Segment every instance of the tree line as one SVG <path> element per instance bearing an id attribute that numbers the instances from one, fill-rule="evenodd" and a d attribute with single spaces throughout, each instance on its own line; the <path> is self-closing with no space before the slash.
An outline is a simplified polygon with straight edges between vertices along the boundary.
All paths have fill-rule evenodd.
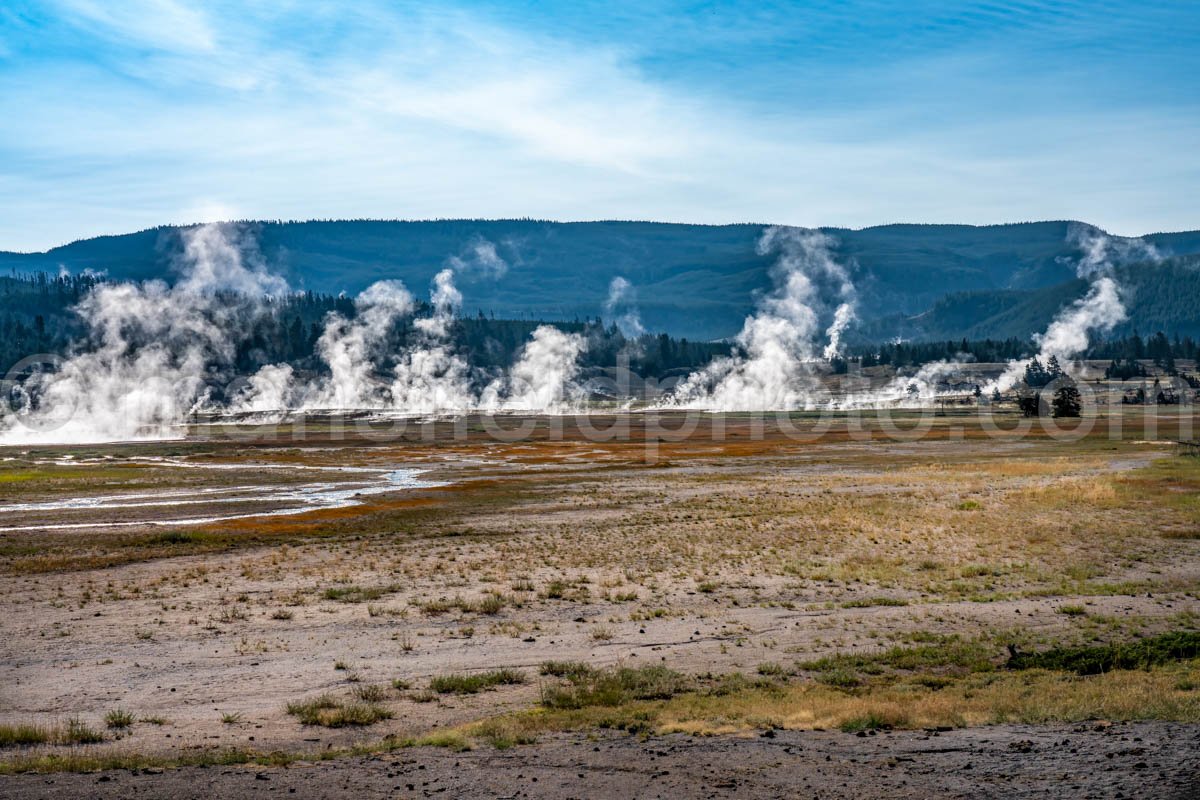
<path id="1" fill-rule="evenodd" d="M 40 353 L 63 354 L 86 344 L 87 329 L 72 308 L 105 278 L 99 274 L 55 275 L 37 274 L 0 277 L 0 370 L 6 370 L 24 357 Z M 290 363 L 302 369 L 322 370 L 315 348 L 330 311 L 352 318 L 356 311 L 351 298 L 308 291 L 266 300 L 264 313 L 253 316 L 237 344 L 235 367 L 248 373 L 267 363 Z M 549 322 L 565 331 L 585 335 L 589 346 L 580 363 L 584 367 L 612 367 L 623 353 L 632 371 L 648 378 L 661 378 L 698 368 L 732 351 L 729 341 L 707 342 L 673 337 L 664 333 L 627 340 L 616 326 L 599 318 Z M 962 360 L 995 363 L 1036 355 L 1036 342 L 1022 338 L 868 343 L 857 343 L 832 363 L 836 372 L 846 372 L 851 365 L 909 368 L 940 360 Z M 1144 362 L 1151 361 L 1168 375 L 1177 375 L 1176 360 L 1200 357 L 1200 345 L 1191 337 L 1169 337 L 1159 331 L 1147 338 L 1137 334 L 1095 342 L 1081 357 L 1112 360 L 1105 376 L 1123 380 L 1148 376 Z M 480 310 L 457 319 L 452 330 L 452 341 L 469 363 L 485 369 L 508 366 L 541 321 L 502 319 Z M 398 323 L 387 346 L 399 349 L 408 345 L 415 334 L 410 320 Z M 418 302 L 417 315 L 428 313 L 428 306 Z"/>
<path id="2" fill-rule="evenodd" d="M 692 341 L 663 334 L 647 334 L 629 341 L 615 325 L 598 318 L 552 321 L 501 319 L 481 310 L 454 320 L 449 334 L 453 347 L 472 365 L 486 369 L 508 367 L 540 324 L 551 324 L 566 332 L 584 335 L 589 347 L 579 360 L 582 367 L 612 367 L 624 359 L 637 375 L 660 378 L 698 368 L 731 351 L 729 343 Z M 88 275 L 37 275 L 0 277 L 0 374 L 25 357 L 40 354 L 64 355 L 87 345 L 88 329 L 73 309 L 88 292 L 105 280 L 102 276 Z M 237 335 L 233 366 L 239 372 L 249 374 L 265 364 L 288 363 L 300 369 L 319 372 L 324 369 L 317 346 L 328 315 L 334 312 L 351 319 L 356 313 L 352 298 L 308 291 L 265 300 L 260 313 L 250 315 Z M 384 349 L 399 353 L 419 337 L 412 319 L 429 314 L 429 304 L 418 301 L 413 317 L 400 320 L 389 333 Z"/>

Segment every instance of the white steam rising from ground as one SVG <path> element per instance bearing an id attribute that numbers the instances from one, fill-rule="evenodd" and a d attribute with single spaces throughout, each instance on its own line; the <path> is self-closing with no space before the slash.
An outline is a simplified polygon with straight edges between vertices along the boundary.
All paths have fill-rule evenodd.
<path id="1" fill-rule="evenodd" d="M 400 352 L 389 352 L 385 344 L 397 323 L 413 314 L 416 303 L 400 281 L 383 281 L 372 285 L 355 299 L 356 316 L 350 320 L 336 313 L 329 316 L 318 344 L 318 353 L 330 368 L 330 377 L 314 386 L 296 386 L 291 369 L 285 365 L 264 366 L 250 381 L 250 387 L 233 410 L 244 412 L 286 411 L 291 409 L 335 411 L 370 410 L 407 415 L 519 410 L 558 414 L 578 406 L 580 399 L 571 382 L 578 372 L 577 358 L 586 348 L 582 336 L 564 333 L 551 326 L 540 326 L 534 333 L 507 375 L 487 375 L 473 369 L 454 348 L 453 329 L 463 299 L 454 282 L 455 268 L 448 267 L 438 272 L 431 283 L 431 315 L 412 319 L 412 339 Z M 475 243 L 474 251 L 494 254 L 494 249 Z M 390 362 L 391 380 L 382 379 Z M 450 263 L 464 263 L 457 256 Z"/>
<path id="2" fill-rule="evenodd" d="M 771 272 L 776 288 L 759 302 L 757 313 L 747 318 L 735 341 L 735 354 L 715 360 L 703 369 L 689 376 L 674 392 L 674 405 L 718 411 L 775 410 L 813 407 L 821 394 L 821 386 L 813 367 L 821 359 L 827 360 L 838 354 L 842 335 L 855 316 L 856 291 L 847 271 L 832 255 L 833 238 L 818 231 L 774 226 L 765 231 L 758 244 L 759 254 L 780 254 Z M 829 296 L 837 305 L 831 312 Z"/>
<path id="3" fill-rule="evenodd" d="M 263 298 L 287 291 L 286 282 L 268 273 L 256 252 L 233 226 L 209 225 L 182 230 L 183 252 L 177 265 L 181 277 L 172 287 L 159 280 L 140 284 L 100 284 L 79 303 L 78 311 L 87 326 L 91 349 L 71 355 L 56 371 L 33 375 L 21 388 L 27 403 L 20 413 L 0 420 L 0 444 L 59 442 L 79 443 L 179 436 L 177 425 L 206 400 L 208 380 L 225 380 L 242 331 L 263 311 Z"/>
<path id="4" fill-rule="evenodd" d="M 289 364 L 269 364 L 247 379 L 224 408 L 208 387 L 230 383 L 236 351 L 274 297 L 288 292 L 285 281 L 269 272 L 245 232 L 232 225 L 208 225 L 182 230 L 177 283 L 99 284 L 77 306 L 88 332 L 88 343 L 52 371 L 31 375 L 16 391 L 25 403 L 18 413 L 0 417 L 0 444 L 75 443 L 178 437 L 189 416 L 198 410 L 280 415 L 293 411 L 369 411 L 401 415 L 515 411 L 558 414 L 582 409 L 585 399 L 576 381 L 587 340 L 549 325 L 537 327 L 508 370 L 472 368 L 455 343 L 463 297 L 454 280 L 464 273 L 496 278 L 508 268 L 492 243 L 477 239 L 448 261 L 431 282 L 428 315 L 417 316 L 418 303 L 401 281 L 377 281 L 355 298 L 353 316 L 330 312 L 315 347 L 329 374 L 300 373 Z M 668 406 L 716 411 L 758 411 L 924 404 L 938 400 L 962 364 L 952 360 L 926 364 L 913 376 L 898 376 L 882 387 L 833 399 L 822 379 L 855 317 L 857 294 L 848 269 L 833 257 L 834 240 L 823 232 L 774 226 L 765 230 L 758 244 L 759 255 L 777 255 L 771 271 L 773 290 L 762 297 L 735 339 L 733 352 L 686 377 L 667 401 Z M 1108 332 L 1127 317 L 1113 267 L 1160 256 L 1143 240 L 1113 237 L 1091 226 L 1074 225 L 1068 238 L 1080 251 L 1075 272 L 1090 283 L 1086 295 L 1062 309 L 1036 341 L 1043 362 L 1054 356 L 1065 366 L 1089 345 L 1094 334 Z M 631 283 L 618 276 L 611 281 L 605 313 L 630 340 L 645 334 Z M 1028 360 L 1019 360 L 981 390 L 1008 391 L 1022 379 Z"/>
<path id="5" fill-rule="evenodd" d="M 414 307 L 414 299 L 401 282 L 388 280 L 373 284 L 355 299 L 356 316 L 351 320 L 333 312 L 327 317 L 324 329 L 317 343 L 317 351 L 330 370 L 330 378 L 312 390 L 299 390 L 300 402 L 304 407 L 329 408 L 378 408 L 386 403 L 385 388 L 373 374 L 373 366 L 396 320 L 411 313 Z M 290 388 L 280 396 L 285 401 L 275 409 L 289 408 L 297 397 L 297 390 Z M 259 408 L 269 403 L 269 398 L 253 395 L 249 402 Z M 258 374 L 278 375 L 281 367 L 269 364 Z M 290 385 L 291 374 L 289 369 L 288 380 Z"/>
<path id="6" fill-rule="evenodd" d="M 1035 337 L 1039 350 L 1037 358 L 1044 363 L 1054 356 L 1065 368 L 1071 359 L 1086 349 L 1094 335 L 1107 333 L 1127 318 L 1127 312 L 1121 297 L 1119 285 L 1113 273 L 1115 267 L 1126 263 L 1162 259 L 1153 244 L 1141 239 L 1112 236 L 1093 226 L 1073 223 L 1068 231 L 1068 240 L 1083 252 L 1076 266 L 1077 276 L 1091 281 L 1086 295 L 1060 311 L 1045 332 Z M 983 388 L 985 392 L 1010 390 L 1019 383 L 1030 360 L 1012 361 L 1003 374 Z"/>
<path id="7" fill-rule="evenodd" d="M 1144 240 L 1111 236 L 1093 226 L 1074 223 L 1068 229 L 1068 242 L 1079 248 L 1082 254 L 1075 265 L 1077 276 L 1091 282 L 1086 294 L 1061 310 L 1043 333 L 1034 336 L 1039 350 L 1037 358 L 1045 364 L 1053 357 L 1069 371 L 1070 360 L 1087 349 L 1094 335 L 1108 332 L 1128 317 L 1113 270 L 1119 264 L 1162 258 L 1154 246 Z M 953 379 L 963 366 L 960 361 L 942 361 L 925 364 L 912 376 L 898 376 L 880 389 L 849 396 L 838 403 L 843 407 L 869 407 L 885 405 L 925 405 L 947 395 L 961 395 L 961 391 L 946 391 L 947 382 Z M 1009 392 L 1021 382 L 1032 359 L 1019 359 L 1010 362 L 1002 374 L 980 387 L 980 393 Z"/>
<path id="8" fill-rule="evenodd" d="M 548 413 L 562 413 L 579 408 L 583 400 L 580 390 L 572 382 L 578 372 L 578 358 L 586 349 L 586 340 L 577 334 L 568 334 L 552 326 L 542 324 L 533 333 L 530 341 L 523 347 L 519 357 L 506 379 L 498 380 L 488 387 L 479 405 L 490 410 L 525 411 L 542 411 Z"/>
<path id="9" fill-rule="evenodd" d="M 477 239 L 432 279 L 429 316 L 415 318 L 415 299 L 400 281 L 379 281 L 357 296 L 352 319 L 335 312 L 328 315 L 315 349 L 330 374 L 303 381 L 290 364 L 269 364 L 247 379 L 224 408 L 210 395 L 209 384 L 229 385 L 238 344 L 246 339 L 255 320 L 267 310 L 266 299 L 288 292 L 285 280 L 268 272 L 253 242 L 236 225 L 214 224 L 183 230 L 177 283 L 100 284 L 76 307 L 88 330 L 88 346 L 68 358 L 56 369 L 32 375 L 16 389 L 23 407 L 0 418 L 0 444 L 80 443 L 180 437 L 189 415 L 202 410 L 275 415 L 295 410 L 370 410 L 401 414 L 456 413 L 480 409 L 562 413 L 582 401 L 573 384 L 584 339 L 549 326 L 538 327 L 507 374 L 476 372 L 454 348 L 453 330 L 463 299 L 454 282 L 456 269 L 498 278 L 508 267 L 491 243 Z M 391 346 L 398 324 L 411 321 L 408 344 L 397 351 Z"/>
<path id="10" fill-rule="evenodd" d="M 447 268 L 440 271 L 433 280 L 431 293 L 432 315 L 413 322 L 418 334 L 418 341 L 405 351 L 394 369 L 394 379 L 391 386 L 392 410 L 408 413 L 441 413 L 466 411 L 479 406 L 471 390 L 471 370 L 465 360 L 454 351 L 449 337 L 451 328 L 462 303 L 462 295 L 455 286 L 453 269 Z"/>

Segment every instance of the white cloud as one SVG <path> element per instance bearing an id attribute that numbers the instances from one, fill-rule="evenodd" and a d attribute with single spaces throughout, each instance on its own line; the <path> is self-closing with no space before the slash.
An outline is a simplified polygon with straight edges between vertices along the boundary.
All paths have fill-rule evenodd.
<path id="1" fill-rule="evenodd" d="M 130 45 L 196 53 L 212 52 L 216 43 L 214 32 L 204 12 L 195 6 L 171 0 L 57 0 L 56 4 L 61 10 L 65 20 L 78 26 Z"/>
<path id="2" fill-rule="evenodd" d="M 1025 218 L 1080 217 L 1125 234 L 1195 224 L 1197 201 L 1162 189 L 1200 176 L 1196 119 L 1114 111 L 1024 111 L 1001 120 L 952 113 L 935 77 L 974 67 L 922 62 L 865 92 L 868 103 L 798 104 L 794 98 L 822 88 L 818 77 L 791 96 L 760 91 L 753 100 L 703 91 L 703 81 L 664 82 L 639 67 L 642 51 L 524 32 L 462 11 L 365 4 L 208 4 L 192 7 L 164 0 L 106 4 L 96 0 L 62 0 L 60 7 L 79 35 L 97 34 L 95 58 L 60 59 L 0 69 L 0 249 L 43 248 L 77 236 L 214 217 L 339 217 L 534 216 L 564 219 L 641 218 L 704 222 L 746 221 L 857 226 L 898 220 L 988 222 Z M 914 105 L 882 100 L 905 81 L 930 84 L 917 96 L 942 105 Z M 881 76 L 869 72 L 849 79 L 852 87 Z"/>

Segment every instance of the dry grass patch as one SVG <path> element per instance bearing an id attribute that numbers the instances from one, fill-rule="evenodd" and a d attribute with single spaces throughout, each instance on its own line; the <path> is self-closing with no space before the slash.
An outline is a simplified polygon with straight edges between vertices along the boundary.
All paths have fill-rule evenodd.
<path id="1" fill-rule="evenodd" d="M 382 705 L 372 702 L 350 701 L 325 694 L 311 700 L 289 703 L 286 707 L 287 713 L 298 718 L 302 724 L 334 728 L 353 726 L 367 726 L 392 717 L 393 713 Z"/>
<path id="2" fill-rule="evenodd" d="M 8 747 L 29 746 L 43 744 L 72 745 L 85 744 L 96 744 L 104 741 L 104 735 L 79 719 L 71 718 L 63 725 L 53 725 L 49 726 L 29 724 L 0 725 L 0 747 Z"/>

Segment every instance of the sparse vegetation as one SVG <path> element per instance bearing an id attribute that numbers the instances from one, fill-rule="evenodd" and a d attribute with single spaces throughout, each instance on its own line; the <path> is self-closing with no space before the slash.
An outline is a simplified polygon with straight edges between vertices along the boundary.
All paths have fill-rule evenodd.
<path id="1" fill-rule="evenodd" d="M 354 585 L 330 587 L 324 590 L 321 595 L 323 599 L 346 603 L 361 603 L 376 600 L 386 595 L 401 591 L 401 586 L 393 585 L 370 587 L 365 587 Z"/>
<path id="2" fill-rule="evenodd" d="M 133 714 L 123 709 L 115 708 L 106 713 L 105 718 L 105 722 L 108 728 L 120 730 L 128 728 L 133 725 L 135 719 Z"/>
<path id="3" fill-rule="evenodd" d="M 570 670 L 563 675 L 567 682 L 565 686 L 546 685 L 542 689 L 542 704 L 550 708 L 562 709 L 581 708 L 589 706 L 618 706 L 631 701 L 669 698 L 684 691 L 691 685 L 687 679 L 679 673 L 662 666 L 651 666 L 636 668 Z"/>
<path id="4" fill-rule="evenodd" d="M 289 703 L 286 708 L 287 713 L 296 717 L 302 724 L 334 728 L 350 726 L 367 726 L 392 717 L 392 712 L 381 704 L 365 702 L 353 702 L 335 697 L 329 694 L 325 694 L 311 700 Z"/>
<path id="5" fill-rule="evenodd" d="M 486 672 L 469 674 L 448 674 L 432 678 L 429 685 L 431 691 L 441 694 L 473 694 L 504 685 L 518 685 L 526 682 L 527 678 L 522 672 L 510 669 L 499 669 Z"/>
<path id="6" fill-rule="evenodd" d="M 1069 671 L 1082 675 L 1090 675 L 1119 670 L 1144 669 L 1174 661 L 1200 658 L 1200 632 L 1187 631 L 1169 633 L 1134 642 L 1080 647 L 1059 647 L 1037 653 L 1014 653 L 1006 663 L 1009 669 L 1029 669 L 1034 668 Z"/>
<path id="7" fill-rule="evenodd" d="M 365 684 L 358 684 L 353 689 L 353 694 L 360 701 L 368 703 L 378 703 L 387 699 L 388 693 L 385 687 L 379 685 Z"/>
<path id="8" fill-rule="evenodd" d="M 0 546 L 16 630 L 85 654 L 90 626 L 120 642 L 109 654 L 77 658 L 108 692 L 125 666 L 143 658 L 173 658 L 177 644 L 189 642 L 242 665 L 291 650 L 304 687 L 336 686 L 329 694 L 288 704 L 296 753 L 303 748 L 303 725 L 368 726 L 395 713 L 410 731 L 465 721 L 424 741 L 448 747 L 511 747 L 534 741 L 545 731 L 614 728 L 645 734 L 676 730 L 701 733 L 812 727 L 853 730 L 1087 719 L 1197 719 L 1200 695 L 1194 643 L 1200 588 L 1188 569 L 1200 520 L 1200 462 L 1141 442 L 1138 418 L 1127 417 L 1124 441 L 1091 436 L 1076 442 L 986 440 L 952 412 L 933 421 L 937 459 L 926 446 L 837 448 L 840 432 L 801 452 L 784 440 L 755 440 L 737 415 L 726 417 L 731 436 L 720 441 L 661 443 L 660 463 L 644 470 L 626 445 L 565 441 L 488 446 L 490 462 L 537 466 L 439 492 L 314 515 L 319 524 L 278 516 L 235 529 L 258 546 L 226 542 L 217 528 L 147 544 L 143 534 L 102 532 L 86 540 L 50 532 L 36 543 L 9 536 Z M 394 452 L 381 443 L 360 459 L 357 448 L 255 448 L 253 457 L 297 465 L 368 464 L 445 452 L 413 441 Z M 0 735 L 11 763 L 73 741 L 62 718 L 10 716 Z M 137 717 L 132 738 L 92 709 L 80 707 L 94 729 L 78 721 L 78 741 L 119 742 L 103 752 L 181 736 L 139 728 L 166 717 Z M 177 727 L 233 737 L 213 707 L 156 705 Z M 87 492 L 155 491 L 180 479 L 158 467 L 87 486 Z M 252 708 L 252 669 L 220 672 L 255 723 L 270 717 Z M 26 497 L 49 496 L 77 484 L 61 476 L 13 482 Z M 529 671 L 485 669 L 517 651 L 557 658 Z M 195 470 L 211 489 L 248 480 L 245 473 Z M 209 452 L 191 442 L 145 447 L 150 454 Z M 537 710 L 469 722 L 534 697 Z M 192 557 L 126 568 L 107 566 L 186 552 Z M 430 678 L 427 665 L 436 654 L 456 672 Z M 186 674 L 169 687 L 194 697 Z M 489 689 L 530 682 L 525 689 L 485 694 Z M 391 725 L 338 737 L 373 737 Z M 681 662 L 702 674 L 683 674 L 668 667 Z M 943 447 L 954 424 L 966 434 Z"/>

